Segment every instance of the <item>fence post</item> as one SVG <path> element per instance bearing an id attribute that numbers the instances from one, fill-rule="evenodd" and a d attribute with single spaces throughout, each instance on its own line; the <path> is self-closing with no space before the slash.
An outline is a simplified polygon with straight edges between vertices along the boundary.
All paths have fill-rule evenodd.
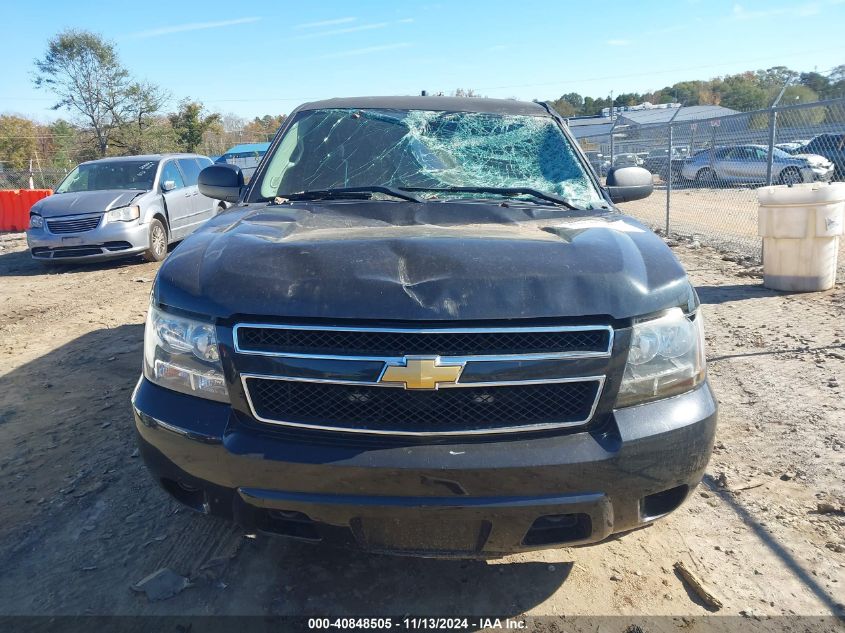
<path id="1" fill-rule="evenodd" d="M 776 108 L 784 94 L 791 81 L 787 79 L 782 88 L 770 107 L 769 122 L 769 128 L 768 151 L 766 185 L 772 185 L 773 167 L 773 160 L 774 156 L 773 151 L 776 138 L 777 120 L 777 116 L 778 112 Z"/>
<path id="2" fill-rule="evenodd" d="M 668 126 L 668 145 L 667 168 L 666 210 L 665 215 L 665 231 L 664 235 L 668 238 L 670 229 L 670 213 L 672 186 L 673 175 L 672 170 L 673 142 L 673 125 L 671 120 Z"/>
<path id="3" fill-rule="evenodd" d="M 667 168 L 666 210 L 665 215 L 665 231 L 664 235 L 668 238 L 670 230 L 670 215 L 671 199 L 673 176 L 672 161 L 674 148 L 673 143 L 673 123 L 680 111 L 678 107 L 668 122 L 668 145 Z"/>
<path id="4" fill-rule="evenodd" d="M 614 121 L 610 130 L 610 164 L 609 169 L 613 169 L 614 159 L 614 131 L 616 124 Z M 611 118 L 612 116 L 612 110 L 611 112 Z"/>
<path id="5" fill-rule="evenodd" d="M 770 109 L 769 122 L 768 149 L 767 163 L 766 182 L 767 185 L 772 185 L 773 167 L 773 151 L 776 138 L 777 118 L 778 111 L 773 107 Z"/>

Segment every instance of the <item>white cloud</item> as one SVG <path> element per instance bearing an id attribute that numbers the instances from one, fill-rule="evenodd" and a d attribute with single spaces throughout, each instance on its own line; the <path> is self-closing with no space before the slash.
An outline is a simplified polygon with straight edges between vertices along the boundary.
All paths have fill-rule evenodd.
<path id="1" fill-rule="evenodd" d="M 627 46 L 631 43 L 630 40 L 624 39 L 611 39 L 607 40 L 607 44 L 611 46 Z"/>
<path id="2" fill-rule="evenodd" d="M 388 22 L 381 22 L 379 23 L 369 23 L 350 27 L 304 34 L 296 37 L 297 40 L 305 39 L 309 39 L 339 35 L 351 33 L 385 28 L 391 24 Z"/>
<path id="3" fill-rule="evenodd" d="M 324 27 L 350 23 L 356 21 L 357 18 L 353 17 L 343 17 L 339 18 L 300 24 L 293 27 L 295 29 L 299 29 L 320 28 Z"/>
<path id="4" fill-rule="evenodd" d="M 407 42 L 401 42 L 399 43 L 373 46 L 362 48 L 354 49 L 323 55 L 316 58 L 317 59 L 334 59 L 350 57 L 369 54 L 391 50 L 411 47 L 413 43 Z"/>
<path id="5" fill-rule="evenodd" d="M 132 34 L 132 37 L 141 38 L 148 38 L 184 32 L 209 29 L 221 28 L 238 25 L 258 22 L 262 18 L 256 17 L 245 17 L 230 20 L 209 22 L 188 23 L 180 25 L 176 25 L 143 31 Z"/>

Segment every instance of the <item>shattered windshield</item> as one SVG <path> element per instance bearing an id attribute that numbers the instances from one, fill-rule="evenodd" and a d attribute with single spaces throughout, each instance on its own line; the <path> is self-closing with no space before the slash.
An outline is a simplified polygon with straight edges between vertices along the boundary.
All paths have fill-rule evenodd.
<path id="1" fill-rule="evenodd" d="M 581 207 L 601 206 L 603 201 L 556 122 L 550 117 L 467 112 L 378 109 L 327 109 L 302 112 L 291 125 L 273 155 L 259 185 L 260 196 L 265 199 L 299 192 L 340 188 L 378 186 L 400 189 L 405 187 L 438 189 L 456 187 L 530 188 L 562 197 Z M 470 194 L 436 192 L 429 195 L 441 198 Z"/>
<path id="2" fill-rule="evenodd" d="M 152 189 L 158 162 L 154 161 L 122 161 L 95 162 L 79 165 L 67 176 L 54 193 L 60 193 L 103 190 L 148 190 Z"/>

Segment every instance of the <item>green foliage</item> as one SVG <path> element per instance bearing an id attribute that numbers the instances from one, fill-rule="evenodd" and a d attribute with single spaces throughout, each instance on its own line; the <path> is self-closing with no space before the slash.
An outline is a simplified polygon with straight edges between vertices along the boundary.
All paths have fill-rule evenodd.
<path id="1" fill-rule="evenodd" d="M 827 76 L 814 72 L 800 74 L 784 66 L 777 66 L 763 70 L 752 71 L 705 80 L 682 81 L 652 92 L 619 94 L 613 99 L 614 106 L 636 105 L 647 101 L 654 104 L 678 102 L 686 106 L 703 105 L 718 105 L 744 112 L 768 108 L 788 81 L 792 85 L 785 93 L 793 98 L 782 103 L 792 103 L 797 95 L 802 103 L 845 96 L 845 64 L 836 68 Z M 550 102 L 564 117 L 581 116 L 594 116 L 610 105 L 609 97 L 583 97 L 577 93 L 568 93 Z"/>
<path id="2" fill-rule="evenodd" d="M 195 152 L 202 142 L 204 133 L 220 123 L 222 118 L 218 113 L 214 113 L 206 115 L 202 104 L 198 102 L 187 100 L 180 102 L 179 111 L 168 116 L 180 148 L 184 151 Z"/>
<path id="3" fill-rule="evenodd" d="M 284 122 L 287 115 L 281 114 L 279 115 L 265 115 L 262 117 L 256 117 L 243 127 L 243 132 L 250 137 L 269 141 L 275 134 Z"/>
<path id="4" fill-rule="evenodd" d="M 3 167 L 11 169 L 28 169 L 30 159 L 34 158 L 36 150 L 36 125 L 31 121 L 15 115 L 0 115 L 0 161 Z"/>

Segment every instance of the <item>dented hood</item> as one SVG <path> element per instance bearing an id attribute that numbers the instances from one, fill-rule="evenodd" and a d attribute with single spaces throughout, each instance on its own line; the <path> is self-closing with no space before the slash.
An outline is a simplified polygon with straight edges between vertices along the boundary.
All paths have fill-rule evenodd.
<path id="1" fill-rule="evenodd" d="M 181 244 L 161 266 L 154 291 L 158 303 L 219 318 L 246 317 L 403 320 L 484 320 L 598 316 L 625 319 L 680 305 L 692 307 L 697 300 L 682 268 L 664 242 L 641 224 L 616 212 L 603 211 L 596 215 L 518 203 L 508 207 L 479 201 L 449 202 L 335 201 L 235 208 L 215 218 Z"/>
<path id="2" fill-rule="evenodd" d="M 32 211 L 46 217 L 55 217 L 88 213 L 103 213 L 111 209 L 128 205 L 146 191 L 140 190 L 95 190 L 55 194 L 42 199 L 33 206 Z"/>

